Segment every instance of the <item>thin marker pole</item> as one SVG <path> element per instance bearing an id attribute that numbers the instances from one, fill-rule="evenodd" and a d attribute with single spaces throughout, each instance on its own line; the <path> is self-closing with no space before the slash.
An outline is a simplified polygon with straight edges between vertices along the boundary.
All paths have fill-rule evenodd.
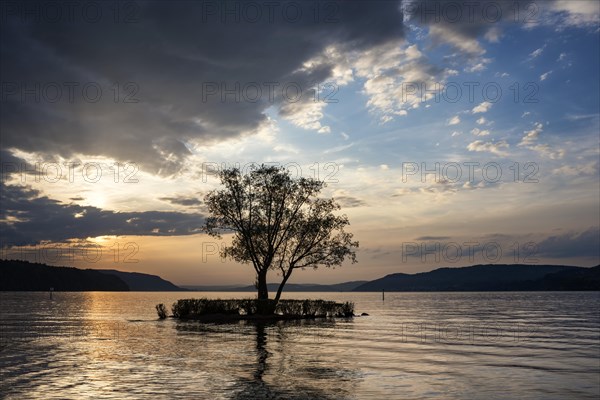
<path id="1" fill-rule="evenodd" d="M 382 301 L 385 301 L 385 289 L 382 289 Z"/>

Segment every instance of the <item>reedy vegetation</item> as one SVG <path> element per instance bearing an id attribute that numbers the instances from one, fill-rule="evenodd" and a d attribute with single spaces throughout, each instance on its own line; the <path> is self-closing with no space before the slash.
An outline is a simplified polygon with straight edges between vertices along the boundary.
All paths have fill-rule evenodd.
<path id="1" fill-rule="evenodd" d="M 207 315 L 228 315 L 233 316 L 237 315 L 248 316 L 265 314 L 262 309 L 265 305 L 265 301 L 254 299 L 230 299 L 226 300 L 201 298 L 199 299 L 181 299 L 174 303 L 171 308 L 173 317 L 181 319 L 192 319 Z M 322 300 L 280 300 L 273 306 L 274 300 L 267 300 L 267 307 L 274 307 L 274 315 L 298 318 L 339 317 L 350 317 L 354 315 L 354 304 L 350 302 L 340 303 Z M 161 319 L 166 318 L 166 308 L 163 304 L 159 304 L 155 307 Z"/>

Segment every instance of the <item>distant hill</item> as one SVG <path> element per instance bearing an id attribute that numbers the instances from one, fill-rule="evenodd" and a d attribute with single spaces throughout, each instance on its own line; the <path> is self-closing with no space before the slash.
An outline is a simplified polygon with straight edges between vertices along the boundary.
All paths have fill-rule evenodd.
<path id="1" fill-rule="evenodd" d="M 163 279 L 159 276 L 134 272 L 124 272 L 116 270 L 96 270 L 102 273 L 115 276 L 119 278 L 126 283 L 131 291 L 185 291 L 186 289 L 179 287 L 168 281 Z"/>
<path id="2" fill-rule="evenodd" d="M 368 282 L 369 281 L 352 281 L 336 284 L 323 285 L 317 284 L 286 284 L 284 288 L 284 292 L 346 292 L 354 290 L 357 287 Z M 255 292 L 256 288 L 252 285 L 244 286 L 222 286 L 183 286 L 185 289 L 197 291 L 212 291 L 235 292 Z M 279 283 L 268 283 L 268 289 L 270 293 L 276 292 L 279 286 Z"/>
<path id="3" fill-rule="evenodd" d="M 6 260 L 0 260 L 0 291 L 49 291 L 50 287 L 57 291 L 129 291 L 129 286 L 118 277 L 90 269 L 79 269 L 72 267 L 56 267 L 38 263 L 30 263 L 26 261 Z"/>
<path id="4" fill-rule="evenodd" d="M 549 290 L 600 290 L 600 266 L 589 268 L 553 265 L 498 265 L 480 265 L 457 268 L 441 268 L 428 272 L 412 274 L 397 273 L 388 275 L 382 278 L 368 282 L 355 288 L 353 291 L 500 291 Z"/>
<path id="5" fill-rule="evenodd" d="M 185 290 L 155 275 L 125 272 L 113 270 L 80 269 L 72 267 L 62 267 L 50 266 L 45 264 L 14 260 L 0 260 L 0 291 L 47 291 L 52 287 L 57 291 L 181 291 Z"/>
<path id="6" fill-rule="evenodd" d="M 600 266 L 573 270 L 565 270 L 549 274 L 540 280 L 534 283 L 535 290 L 564 290 L 568 291 L 579 290 L 600 290 Z"/>
<path id="7" fill-rule="evenodd" d="M 338 292 L 355 291 L 360 292 L 383 291 L 523 291 L 600 290 L 600 266 L 589 268 L 554 265 L 498 265 L 494 264 L 451 268 L 441 268 L 428 272 L 412 274 L 396 273 L 371 281 L 355 281 L 329 285 L 309 284 L 286 284 L 284 292 Z M 58 267 L 24 261 L 10 260 L 0 260 L 0 291 L 47 291 L 52 287 L 57 291 L 183 291 L 187 290 L 208 291 L 256 292 L 255 286 L 189 286 L 179 287 L 155 275 L 114 270 L 81 269 L 70 267 Z M 278 289 L 278 283 L 270 283 L 268 287 L 271 294 Z"/>

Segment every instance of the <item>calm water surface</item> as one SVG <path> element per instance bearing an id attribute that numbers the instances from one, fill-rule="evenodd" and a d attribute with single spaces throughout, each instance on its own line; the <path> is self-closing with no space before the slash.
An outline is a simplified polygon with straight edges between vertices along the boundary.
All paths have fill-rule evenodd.
<path id="1" fill-rule="evenodd" d="M 600 392 L 600 293 L 388 293 L 383 302 L 379 293 L 288 293 L 287 298 L 320 298 L 355 302 L 357 311 L 371 314 L 348 321 L 309 321 L 260 325 L 250 323 L 208 324 L 157 319 L 154 305 L 161 302 L 169 305 L 179 298 L 203 296 L 217 298 L 252 297 L 254 293 L 55 293 L 52 301 L 46 293 L 0 293 L 0 397 L 17 399 L 109 399 L 140 398 L 249 399 L 417 399 L 422 398 L 455 399 L 597 399 Z"/>

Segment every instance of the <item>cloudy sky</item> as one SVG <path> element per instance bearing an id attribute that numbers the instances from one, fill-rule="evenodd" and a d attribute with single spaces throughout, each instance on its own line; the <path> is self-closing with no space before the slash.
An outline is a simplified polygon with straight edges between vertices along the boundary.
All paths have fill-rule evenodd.
<path id="1" fill-rule="evenodd" d="M 250 284 L 253 280 L 253 268 L 218 259 L 217 252 L 222 243 L 199 233 L 206 214 L 201 197 L 219 184 L 212 172 L 224 166 L 251 167 L 252 163 L 274 163 L 288 167 L 295 176 L 315 177 L 327 181 L 326 195 L 336 197 L 351 220 L 351 230 L 360 242 L 359 263 L 332 270 L 300 271 L 290 281 L 327 283 L 377 278 L 389 273 L 427 271 L 439 267 L 504 262 L 564 264 L 590 266 L 598 264 L 600 239 L 599 136 L 600 2 L 568 0 L 443 2 L 431 1 L 197 1 L 49 2 L 2 2 L 0 48 L 0 114 L 2 173 L 0 216 L 2 257 L 35 260 L 51 264 L 155 273 L 178 284 Z"/>

